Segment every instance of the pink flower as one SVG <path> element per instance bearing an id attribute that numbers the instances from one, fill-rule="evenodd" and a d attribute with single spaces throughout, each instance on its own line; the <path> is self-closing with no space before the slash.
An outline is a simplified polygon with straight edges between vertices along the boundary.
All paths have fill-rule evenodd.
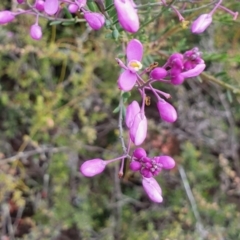
<path id="1" fill-rule="evenodd" d="M 44 11 L 44 6 L 45 2 L 42 0 L 36 0 L 35 3 L 35 5 L 34 5 L 37 10 L 40 11 Z"/>
<path id="2" fill-rule="evenodd" d="M 69 4 L 68 9 L 70 13 L 76 13 L 78 11 L 79 7 L 77 4 L 71 3 L 73 4 Z"/>
<path id="3" fill-rule="evenodd" d="M 5 11 L 0 11 L 0 24 L 5 24 L 10 22 L 14 20 L 15 16 L 11 11 L 7 11 L 7 10 Z"/>
<path id="4" fill-rule="evenodd" d="M 154 202 L 161 203 L 163 200 L 162 195 L 162 191 L 159 185 L 155 179 L 153 178 L 144 178 L 143 176 L 142 183 L 143 187 L 149 198 Z"/>
<path id="5" fill-rule="evenodd" d="M 128 128 L 132 128 L 131 127 L 134 121 L 134 119 L 136 115 L 136 114 L 140 112 L 140 107 L 137 101 L 134 101 L 130 104 L 129 104 L 126 110 L 126 117 L 125 121 Z"/>
<path id="6" fill-rule="evenodd" d="M 35 24 L 31 26 L 30 31 L 30 35 L 32 39 L 36 40 L 40 40 L 42 37 L 42 31 L 41 27 L 37 24 Z"/>
<path id="7" fill-rule="evenodd" d="M 59 5 L 59 1 L 57 0 L 45 0 L 44 9 L 46 13 L 50 15 L 54 15 L 58 10 Z"/>
<path id="8" fill-rule="evenodd" d="M 117 12 L 119 22 L 123 29 L 131 33 L 134 33 L 138 31 L 139 27 L 139 19 L 137 14 L 137 10 L 135 8 L 135 2 L 134 4 L 133 0 L 114 0 L 114 4 Z"/>
<path id="9" fill-rule="evenodd" d="M 125 91 L 129 91 L 133 88 L 136 83 L 137 79 L 137 75 L 136 72 L 142 68 L 142 65 L 140 61 L 142 60 L 143 51 L 143 47 L 140 41 L 136 39 L 133 39 L 128 43 L 126 51 L 127 60 L 128 64 L 124 72 L 121 73 L 118 79 L 118 85 L 121 90 Z"/>
<path id="10" fill-rule="evenodd" d="M 133 156 L 138 159 L 140 159 L 147 156 L 146 151 L 142 148 L 136 148 L 133 153 Z"/>
<path id="11" fill-rule="evenodd" d="M 165 78 L 167 74 L 167 72 L 164 68 L 158 67 L 154 69 L 150 72 L 150 77 L 153 79 L 157 80 Z"/>
<path id="12" fill-rule="evenodd" d="M 130 137 L 132 141 L 136 146 L 141 145 L 144 141 L 147 135 L 147 120 L 145 116 L 142 112 L 140 112 L 135 116 L 134 121 L 130 129 Z"/>
<path id="13" fill-rule="evenodd" d="M 176 121 L 177 119 L 177 113 L 175 109 L 172 105 L 165 101 L 165 100 L 162 99 L 158 101 L 157 106 L 157 107 L 159 111 L 160 116 L 164 121 L 169 122 L 171 123 Z"/>
<path id="14" fill-rule="evenodd" d="M 185 78 L 195 77 L 202 73 L 206 66 L 204 63 L 202 63 L 195 66 L 195 67 L 187 71 L 181 73 L 180 75 Z"/>
<path id="15" fill-rule="evenodd" d="M 88 23 L 91 28 L 95 30 L 98 30 L 103 27 L 104 23 L 105 23 L 105 19 L 103 15 L 99 13 L 91 12 L 84 12 L 84 17 Z"/>
<path id="16" fill-rule="evenodd" d="M 175 167 L 175 163 L 174 159 L 169 156 L 157 156 L 159 157 L 155 157 L 155 158 L 157 162 L 158 163 L 162 165 L 162 168 L 167 169 L 171 169 Z"/>
<path id="17" fill-rule="evenodd" d="M 203 32 L 208 28 L 212 21 L 212 14 L 203 14 L 201 15 L 192 23 L 191 28 L 192 33 L 199 34 Z"/>
<path id="18" fill-rule="evenodd" d="M 107 164 L 106 163 L 106 162 L 101 159 L 93 159 L 85 162 L 81 165 L 80 170 L 83 175 L 87 177 L 91 177 L 101 173 L 102 172 L 103 172 Z"/>

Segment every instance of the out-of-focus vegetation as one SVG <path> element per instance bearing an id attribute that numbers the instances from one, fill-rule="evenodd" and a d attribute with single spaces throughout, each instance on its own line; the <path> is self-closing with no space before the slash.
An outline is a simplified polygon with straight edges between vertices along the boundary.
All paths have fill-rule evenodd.
<path id="1" fill-rule="evenodd" d="M 218 11 L 210 28 L 202 35 L 192 35 L 188 28 L 183 28 L 173 13 L 166 11 L 134 35 L 144 43 L 145 51 L 144 66 L 157 60 L 161 65 L 172 52 L 183 52 L 195 46 L 200 47 L 207 64 L 206 72 L 196 79 L 190 79 L 181 86 L 168 86 L 159 84 L 159 88 L 169 91 L 172 96 L 171 101 L 178 110 L 179 118 L 175 124 L 161 123 L 154 100 L 146 110 L 149 121 L 149 134 L 144 146 L 150 154 L 170 154 L 176 159 L 178 167 L 170 172 L 164 173 L 157 178 L 163 190 L 164 203 L 160 204 L 151 203 L 143 191 L 139 176 L 131 174 L 128 169 L 123 180 L 117 178 L 118 165 L 112 165 L 102 174 L 91 179 L 82 177 L 79 171 L 79 165 L 85 160 L 97 157 L 107 159 L 119 156 L 122 152 L 118 137 L 118 116 L 112 110 L 117 107 L 120 93 L 116 84 L 120 70 L 115 61 L 115 57 L 122 53 L 121 45 L 133 37 L 121 32 L 120 40 L 116 41 L 106 38 L 107 29 L 96 32 L 89 30 L 84 23 L 68 26 L 50 26 L 48 20 L 41 20 L 44 36 L 40 42 L 33 41 L 28 34 L 29 28 L 34 22 L 33 16 L 20 16 L 13 23 L 0 27 L 0 190 L 0 203 L 1 209 L 0 230 L 2 239 L 57 239 L 77 239 L 182 240 L 204 239 L 215 240 L 240 240 L 240 152 L 239 137 L 240 115 L 240 86 L 239 82 L 240 66 L 240 20 L 233 22 L 224 12 Z M 142 24 L 160 14 L 160 8 L 139 10 Z M 205 10 L 192 13 L 185 13 L 186 20 L 191 21 Z M 228 7 L 240 10 L 240 3 L 231 0 Z M 1 10 L 12 6 L 1 3 Z M 138 98 L 137 92 L 132 92 L 132 98 Z"/>

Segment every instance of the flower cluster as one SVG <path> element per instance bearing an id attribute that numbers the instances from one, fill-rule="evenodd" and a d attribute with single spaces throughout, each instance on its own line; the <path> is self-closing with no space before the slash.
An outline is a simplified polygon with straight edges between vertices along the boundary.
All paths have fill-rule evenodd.
<path id="1" fill-rule="evenodd" d="M 7 11 L 9 10 L 0 11 L 0 25 L 14 21 L 15 17 L 21 14 L 30 14 L 35 16 L 35 23 L 30 28 L 30 35 L 33 39 L 38 40 L 42 38 L 42 29 L 38 22 L 39 17 L 43 17 L 52 21 L 57 20 L 61 22 L 74 23 L 83 20 L 76 18 L 68 19 L 58 18 L 58 17 L 63 9 L 68 9 L 69 13 L 76 14 L 79 18 L 79 13 L 82 13 L 84 19 L 93 30 L 100 30 L 105 24 L 107 18 L 108 20 L 106 27 L 117 30 L 116 26 L 114 26 L 116 22 L 113 22 L 114 16 L 109 16 L 107 9 L 112 7 L 112 5 L 105 7 L 103 1 L 96 1 L 101 13 L 89 10 L 87 0 L 36 0 L 33 5 L 29 4 L 27 0 L 16 0 L 18 4 L 23 6 L 23 8 L 17 8 L 17 12 Z M 113 5 L 115 8 L 120 26 L 126 31 L 130 33 L 136 33 L 139 29 L 140 23 L 137 9 L 142 5 L 137 6 L 133 0 L 113 0 Z M 192 23 L 191 28 L 192 33 L 198 34 L 204 32 L 211 23 L 212 21 L 212 16 L 217 9 L 223 10 L 233 15 L 233 19 L 236 20 L 239 12 L 234 12 L 221 5 L 223 0 L 219 0 L 210 13 L 205 13 L 201 15 Z M 169 8 L 176 13 L 179 19 L 185 27 L 188 25 L 188 21 L 186 21 L 180 12 L 186 9 L 187 3 L 183 5 L 180 11 L 178 6 L 171 4 L 167 4 L 166 0 L 162 0 L 152 6 L 159 6 Z M 112 33 L 114 38 L 119 34 Z"/>
<path id="2" fill-rule="evenodd" d="M 105 168 L 107 164 L 121 160 L 122 162 L 119 173 L 120 178 L 123 174 L 123 166 L 125 158 L 130 158 L 130 163 L 129 168 L 134 172 L 139 172 L 142 178 L 142 184 L 145 191 L 151 200 L 155 202 L 163 202 L 161 189 L 154 177 L 158 175 L 163 169 L 169 170 L 175 167 L 175 160 L 169 156 L 161 156 L 149 157 L 143 148 L 136 148 L 131 155 L 130 150 L 131 144 L 138 146 L 142 144 L 146 138 L 147 134 L 147 119 L 145 115 L 146 95 L 146 90 L 151 90 L 157 100 L 157 109 L 162 120 L 166 122 L 172 123 L 177 120 L 177 113 L 174 107 L 164 99 L 169 99 L 171 95 L 153 87 L 152 84 L 158 81 L 164 83 L 177 85 L 183 83 L 184 79 L 197 76 L 205 69 L 205 64 L 197 47 L 187 51 L 183 54 L 179 53 L 173 53 L 162 67 L 158 67 L 156 62 L 144 69 L 141 62 L 143 57 L 143 47 L 141 42 L 136 39 L 132 39 L 128 44 L 126 48 L 126 55 L 127 61 L 125 65 L 120 59 L 116 58 L 119 65 L 123 70 L 119 77 L 117 82 L 120 90 L 127 92 L 135 88 L 139 91 L 142 101 L 141 107 L 134 99 L 126 108 L 125 124 L 129 133 L 128 146 L 124 154 L 117 158 L 105 161 L 101 159 L 95 159 L 89 160 L 83 163 L 80 170 L 84 176 L 91 177 L 102 172 Z"/>

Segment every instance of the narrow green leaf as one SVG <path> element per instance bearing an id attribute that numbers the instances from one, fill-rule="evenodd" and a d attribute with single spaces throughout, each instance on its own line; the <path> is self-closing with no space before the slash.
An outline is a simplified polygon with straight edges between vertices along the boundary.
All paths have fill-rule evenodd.
<path id="1" fill-rule="evenodd" d="M 61 24 L 63 22 L 60 20 L 55 21 L 50 22 L 49 26 L 50 24 L 50 26 L 55 25 Z"/>

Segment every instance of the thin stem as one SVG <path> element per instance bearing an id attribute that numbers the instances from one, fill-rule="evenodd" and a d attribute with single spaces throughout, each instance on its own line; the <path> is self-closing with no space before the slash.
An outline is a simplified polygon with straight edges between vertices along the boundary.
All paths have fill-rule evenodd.
<path id="1" fill-rule="evenodd" d="M 120 107 L 119 116 L 118 123 L 119 133 L 119 137 L 121 142 L 122 148 L 124 153 L 126 154 L 127 152 L 123 137 L 123 125 L 122 127 L 123 119 L 123 99 L 122 94 L 121 92 L 119 107 Z"/>
<path id="2" fill-rule="evenodd" d="M 187 195 L 191 205 L 193 213 L 196 219 L 197 223 L 197 229 L 202 239 L 206 238 L 204 237 L 205 233 L 201 220 L 200 215 L 198 211 L 196 202 L 190 187 L 186 174 L 184 168 L 180 165 L 179 164 L 178 168 L 183 184 Z"/>

